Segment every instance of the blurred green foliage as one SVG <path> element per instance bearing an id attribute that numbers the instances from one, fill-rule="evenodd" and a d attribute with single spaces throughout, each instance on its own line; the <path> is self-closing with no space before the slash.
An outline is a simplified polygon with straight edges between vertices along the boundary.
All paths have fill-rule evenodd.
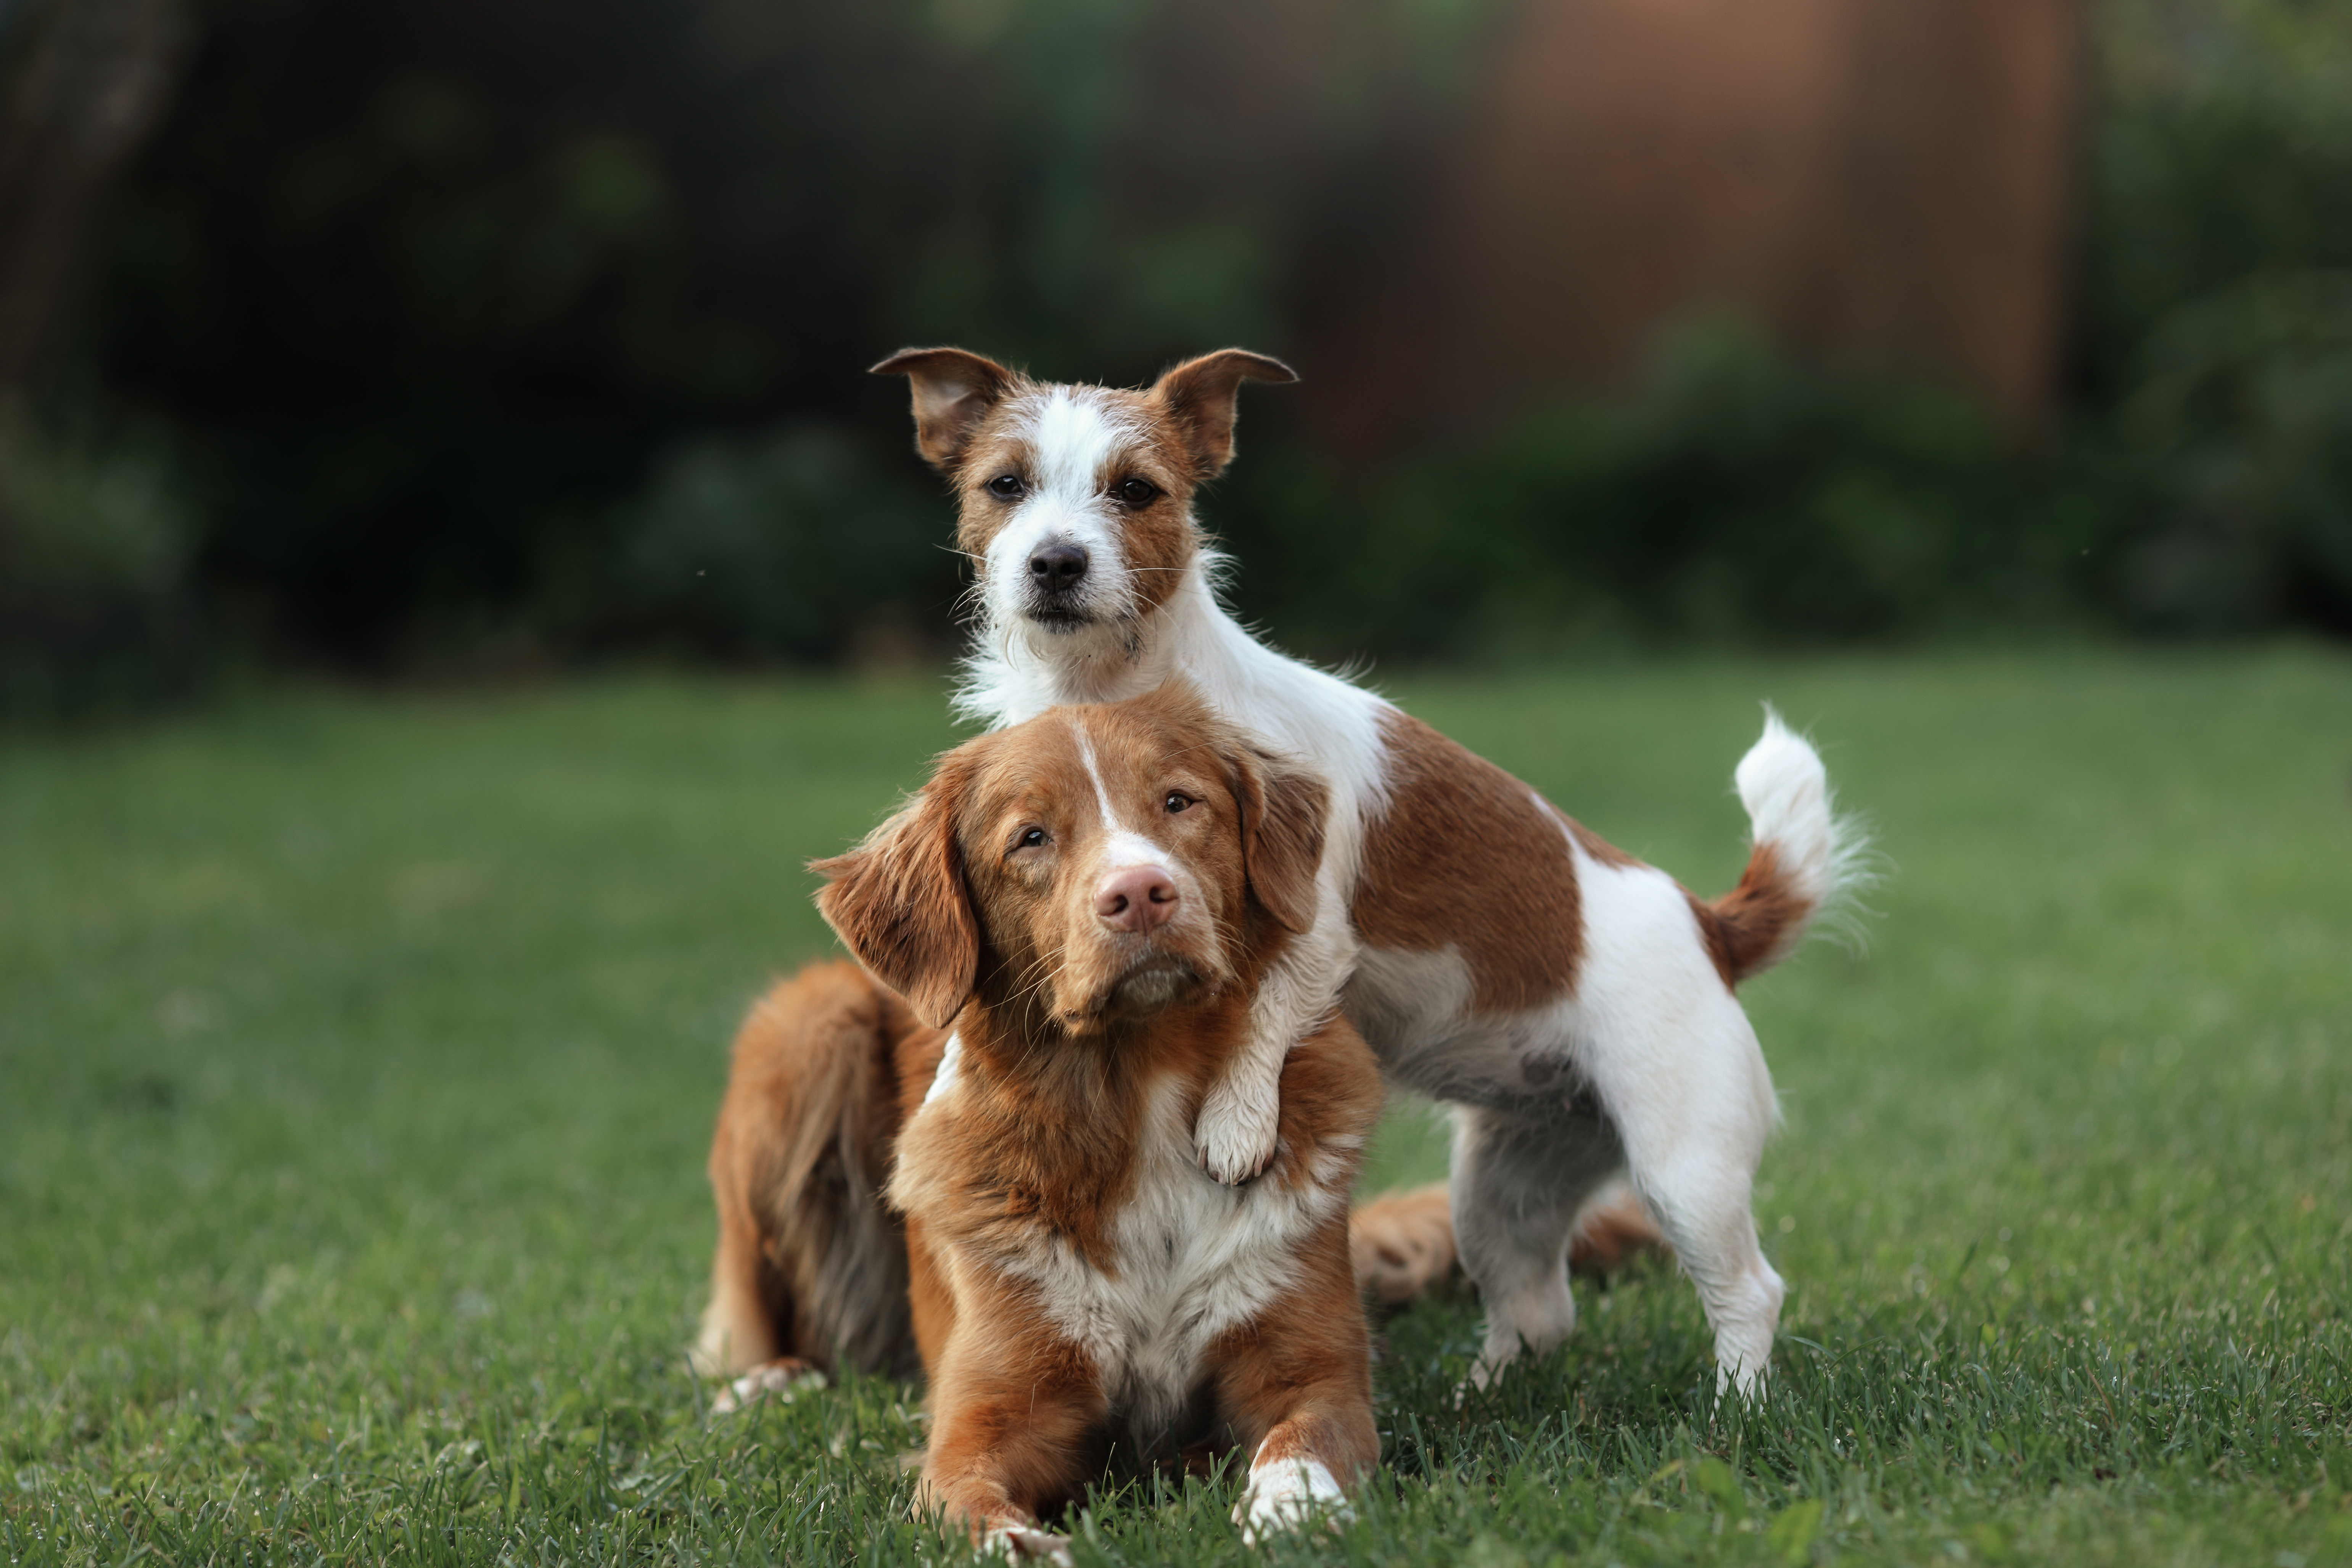
<path id="1" fill-rule="evenodd" d="M 1985 417 L 1963 399 L 1921 387 L 1855 385 L 1801 371 L 1733 321 L 1697 320 L 1664 339 L 1648 385 L 1624 403 L 1544 410 L 1488 442 L 1428 457 L 1356 486 L 1295 455 L 1267 480 L 1239 478 L 1234 531 L 1247 600 L 1311 647 L 1341 647 L 1360 637 L 1408 655 L 1516 656 L 1598 645 L 1817 643 L 2068 626 L 2095 604 L 2089 553 L 2103 539 L 2110 481 L 2078 446 L 2021 454 L 2006 449 Z"/>
<path id="2" fill-rule="evenodd" d="M 2315 620 L 2339 629 L 2352 625 L 2352 269 L 2264 271 L 2168 313 L 2139 355 L 2139 375 L 2120 412 L 2122 432 L 2137 457 L 2162 478 L 2154 523 L 2138 542 L 2122 585 L 2124 601 L 2152 621 L 2198 629 L 2245 629 L 2285 618 Z"/>
<path id="3" fill-rule="evenodd" d="M 60 382 L 73 402 L 170 435 L 168 468 L 125 448 L 131 473 L 170 478 L 179 622 L 273 656 L 380 669 L 645 648 L 815 662 L 912 644 L 945 651 L 958 585 L 939 484 L 907 455 L 902 388 L 856 373 L 900 342 L 956 340 L 1055 376 L 1132 381 L 1217 342 L 1292 354 L 1396 272 L 1499 16 L 1496 0 L 1251 7 L 1228 0 L 871 0 L 871 4 L 497 0 L 204 0 L 192 73 L 114 205 Z M 1203 511 L 1236 555 L 1241 608 L 1304 651 L 1459 658 L 1599 644 L 1837 642 L 2090 627 L 2178 635 L 2352 624 L 2352 7 L 2288 0 L 2109 0 L 2098 13 L 2062 422 L 2022 444 L 1947 395 L 1802 370 L 1732 321 L 1689 320 L 1662 333 L 1649 382 L 1627 401 L 1538 409 L 1509 428 L 1343 468 L 1306 439 L 1280 393 L 1251 395 L 1242 463 Z M 27 417 L 13 460 L 96 473 L 89 443 Z M 67 647 L 163 647 L 143 633 Z M 19 574 L 18 599 L 57 598 Z"/>
<path id="4" fill-rule="evenodd" d="M 142 702 L 187 690 L 200 668 L 199 640 L 185 576 L 197 523 L 165 444 L 151 434 L 37 428 L 21 416 L 0 408 L 0 710 L 57 710 Z"/>
<path id="5" fill-rule="evenodd" d="M 711 648 L 824 657 L 842 650 L 841 598 L 900 605 L 942 645 L 956 585 L 935 506 L 921 525 L 922 549 L 879 542 L 938 489 L 908 455 L 902 391 L 857 374 L 901 342 L 955 338 L 1069 374 L 1131 379 L 1207 341 L 1286 344 L 1349 258 L 1375 255 L 1398 164 L 1428 140 L 1423 122 L 1459 84 L 1438 62 L 1467 50 L 1482 5 L 1411 1 L 1298 18 L 1318 35 L 1271 72 L 1247 46 L 1265 26 L 1256 7 L 1129 0 L 878 0 L 856 7 L 724 0 L 394 5 L 384 0 L 204 0 L 200 47 L 173 112 L 119 195 L 75 373 L 182 432 L 205 518 L 195 580 L 236 634 L 274 651 L 381 668 L 483 647 L 566 652 L 684 635 Z M 865 575 L 824 588 L 780 580 L 816 514 L 865 537 L 835 552 Z M 688 541 L 713 544 L 698 593 L 674 591 Z M 779 452 L 830 450 L 777 482 Z"/>
<path id="6" fill-rule="evenodd" d="M 2081 403 L 2127 465 L 2138 503 L 2115 521 L 2123 554 L 2105 583 L 2111 601 L 2137 625 L 2172 630 L 2241 630 L 2284 621 L 2352 630 L 2352 7 L 2293 0 L 2109 0 L 2104 14 L 2104 103 L 2092 137 L 2084 279 L 2079 290 Z"/>
<path id="7" fill-rule="evenodd" d="M 659 466 L 642 500 L 631 509 L 618 542 L 611 588 L 614 602 L 637 612 L 631 638 L 696 642 L 754 657 L 820 660 L 843 648 L 886 654 L 877 637 L 920 640 L 911 601 L 935 602 L 956 592 L 955 557 L 940 548 L 940 509 L 908 486 L 891 482 L 877 457 L 837 426 L 812 425 L 736 441 L 710 440 L 682 448 Z"/>

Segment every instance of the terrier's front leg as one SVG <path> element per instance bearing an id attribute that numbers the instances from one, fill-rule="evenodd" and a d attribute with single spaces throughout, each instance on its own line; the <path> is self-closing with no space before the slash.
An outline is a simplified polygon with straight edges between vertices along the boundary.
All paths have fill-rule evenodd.
<path id="1" fill-rule="evenodd" d="M 1292 941 L 1266 973 L 1252 1003 L 1250 1037 L 1205 1095 L 1195 1122 L 1196 1151 L 1201 1167 L 1221 1184 L 1234 1186 L 1263 1173 L 1276 1154 L 1280 1109 L 1279 1083 L 1285 1061 L 1294 1046 L 1321 1027 L 1337 1009 L 1340 990 L 1355 954 L 1355 942 L 1346 921 L 1334 913 L 1339 901 L 1327 891 L 1312 931 Z"/>
<path id="2" fill-rule="evenodd" d="M 1195 1125 L 1196 1151 L 1201 1167 L 1221 1184 L 1233 1186 L 1256 1178 L 1266 1168 L 1276 1152 L 1280 1105 L 1279 1080 L 1285 1058 L 1303 1031 L 1286 1035 L 1255 1030 L 1247 1047 L 1229 1061 L 1223 1074 L 1204 1097 Z"/>

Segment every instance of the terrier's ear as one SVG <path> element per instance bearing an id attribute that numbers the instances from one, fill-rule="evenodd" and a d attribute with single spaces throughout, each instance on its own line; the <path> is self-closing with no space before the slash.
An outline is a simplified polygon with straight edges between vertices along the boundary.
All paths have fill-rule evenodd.
<path id="1" fill-rule="evenodd" d="M 979 423 L 1016 382 L 1016 374 L 985 357 L 955 348 L 905 349 L 870 368 L 870 374 L 908 376 L 911 384 L 918 450 L 926 460 L 942 470 L 951 469 L 960 459 Z"/>
<path id="2" fill-rule="evenodd" d="M 980 933 L 953 832 L 952 790 L 942 778 L 937 780 L 847 854 L 810 863 L 810 868 L 829 880 L 815 900 L 824 917 L 872 974 L 905 997 L 919 1018 L 935 1027 L 949 1026 L 976 986 Z"/>
<path id="3" fill-rule="evenodd" d="M 1196 480 L 1205 480 L 1222 471 L 1232 459 L 1238 388 L 1244 379 L 1285 384 L 1299 379 L 1291 369 L 1274 358 L 1230 348 L 1187 361 L 1166 372 L 1154 385 L 1151 395 L 1164 406 L 1192 459 Z"/>
<path id="4" fill-rule="evenodd" d="M 1323 848 L 1329 792 L 1322 778 L 1252 746 L 1229 757 L 1228 764 L 1241 809 L 1244 870 L 1250 892 L 1276 921 L 1295 933 L 1305 934 L 1314 924 L 1318 899 L 1317 878 Z"/>

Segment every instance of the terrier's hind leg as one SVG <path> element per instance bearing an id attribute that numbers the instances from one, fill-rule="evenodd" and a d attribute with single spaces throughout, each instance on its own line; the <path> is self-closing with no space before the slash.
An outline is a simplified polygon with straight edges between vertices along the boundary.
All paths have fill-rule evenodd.
<path id="1" fill-rule="evenodd" d="M 1610 1110 L 1623 1142 L 1631 1180 L 1700 1294 L 1715 1334 L 1718 1383 L 1750 1396 L 1766 1373 L 1786 1288 L 1763 1255 L 1752 1217 L 1752 1184 L 1772 1119 L 1772 1094 L 1746 1018 L 1727 994 L 1712 1015 L 1679 1019 L 1685 1042 L 1696 1037 L 1699 1049 L 1685 1054 L 1679 1066 L 1699 1069 L 1653 1075 L 1650 1083 L 1672 1079 L 1674 1094 L 1620 1092 L 1610 1096 Z"/>
<path id="2" fill-rule="evenodd" d="M 1667 1235 L 1685 1271 L 1698 1289 L 1715 1333 L 1718 1384 L 1727 1384 L 1744 1396 L 1755 1394 L 1766 1374 L 1785 1294 L 1785 1284 L 1762 1254 L 1748 1206 L 1750 1176 L 1742 1173 L 1736 1180 L 1703 1161 L 1677 1162 L 1637 1177 L 1637 1186 Z"/>
<path id="3" fill-rule="evenodd" d="M 1465 1269 L 1480 1288 L 1487 1312 L 1484 1347 L 1472 1380 L 1481 1387 L 1524 1349 L 1539 1354 L 1556 1346 L 1573 1330 L 1576 1314 L 1568 1278 L 1568 1254 L 1579 1213 L 1591 1194 L 1620 1167 L 1622 1155 L 1605 1124 L 1581 1116 L 1535 1117 L 1474 1107 L 1457 1108 L 1453 1182 L 1454 1219 Z"/>

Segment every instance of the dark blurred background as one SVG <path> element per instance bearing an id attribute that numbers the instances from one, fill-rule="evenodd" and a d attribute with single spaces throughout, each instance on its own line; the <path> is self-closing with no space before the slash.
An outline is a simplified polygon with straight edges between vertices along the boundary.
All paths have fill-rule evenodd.
<path id="1" fill-rule="evenodd" d="M 0 0 L 0 706 L 59 710 L 164 698 L 256 665 L 415 678 L 652 658 L 814 664 L 942 657 L 961 583 L 940 485 L 910 456 L 902 387 L 861 371 L 902 343 L 956 342 L 1058 378 L 1140 382 L 1179 355 L 1234 342 L 1286 356 L 1305 384 L 1246 393 L 1241 462 L 1203 509 L 1238 558 L 1237 604 L 1286 645 L 1317 656 L 1496 659 L 1604 648 L 2352 630 L 2352 5 L 2331 0 Z"/>

